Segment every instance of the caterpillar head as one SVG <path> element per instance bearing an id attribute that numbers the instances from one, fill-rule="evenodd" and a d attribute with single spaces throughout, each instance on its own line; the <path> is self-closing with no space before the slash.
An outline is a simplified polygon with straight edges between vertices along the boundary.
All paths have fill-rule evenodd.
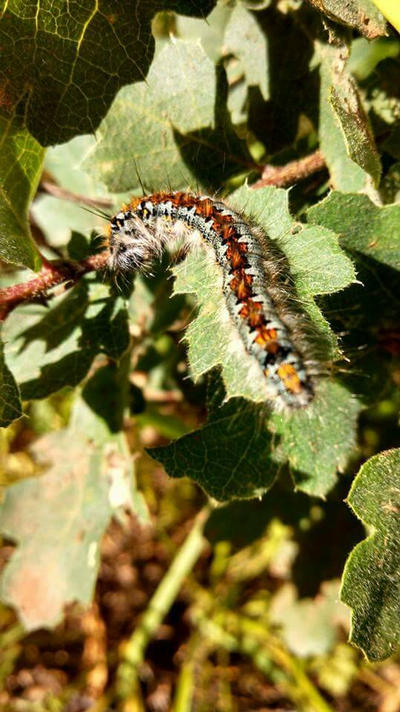
<path id="1" fill-rule="evenodd" d="M 112 218 L 110 222 L 109 235 L 109 253 L 108 266 L 112 272 L 124 272 L 141 271 L 146 270 L 158 255 L 159 251 L 155 237 L 150 228 L 136 215 L 129 210 L 119 213 Z"/>

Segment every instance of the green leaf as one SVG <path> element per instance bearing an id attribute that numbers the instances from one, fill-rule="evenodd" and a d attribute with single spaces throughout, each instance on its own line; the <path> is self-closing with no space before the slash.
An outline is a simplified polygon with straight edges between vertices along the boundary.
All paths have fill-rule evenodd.
<path id="1" fill-rule="evenodd" d="M 18 387 L 12 374 L 4 360 L 4 347 L 2 342 L 0 340 L 0 427 L 6 427 L 14 420 L 22 416 L 22 411 Z"/>
<path id="2" fill-rule="evenodd" d="M 220 60 L 224 53 L 224 35 L 226 26 L 233 11 L 234 7 L 229 4 L 218 2 L 207 18 L 207 20 L 181 16 L 177 15 L 174 19 L 176 23 L 177 36 L 182 39 L 192 41 L 200 41 L 203 48 L 212 61 L 216 63 Z"/>
<path id="3" fill-rule="evenodd" d="M 43 192 L 37 196 L 32 206 L 31 212 L 35 221 L 45 235 L 47 244 L 56 247 L 64 246 L 70 238 L 72 231 L 89 234 L 93 230 L 102 233 L 106 224 L 104 218 L 96 214 L 96 208 L 85 209 L 80 203 L 58 198 Z M 47 174 L 63 188 L 70 191 L 76 195 L 88 198 L 104 198 L 111 199 L 103 184 L 96 182 L 80 168 L 82 157 L 86 156 L 95 143 L 95 138 L 91 135 L 78 136 L 64 144 L 53 147 L 47 149 L 44 162 L 45 177 L 49 180 Z"/>
<path id="4" fill-rule="evenodd" d="M 38 143 L 27 130 L 21 127 L 18 121 L 12 118 L 5 119 L 0 116 L 0 222 L 1 226 L 0 243 L 0 258 L 8 262 L 24 266 L 34 270 L 40 268 L 41 260 L 30 233 L 28 218 L 28 209 L 37 187 L 41 172 L 44 151 Z"/>
<path id="5" fill-rule="evenodd" d="M 382 207 L 377 206 L 365 195 L 343 194 L 334 190 L 326 199 L 309 209 L 307 216 L 310 223 L 321 225 L 335 231 L 340 237 L 341 246 L 353 252 L 364 254 L 376 261 L 400 270 L 400 247 L 398 238 L 400 226 L 400 205 L 389 205 Z"/>
<path id="6" fill-rule="evenodd" d="M 374 186 L 378 186 L 382 169 L 374 138 L 368 119 L 361 102 L 355 82 L 350 75 L 342 75 L 341 80 L 332 86 L 330 100 L 333 108 L 339 120 L 343 132 L 348 154 L 353 161 L 372 177 Z"/>
<path id="7" fill-rule="evenodd" d="M 348 502 L 356 515 L 372 529 L 371 536 L 356 546 L 350 555 L 345 568 L 341 596 L 342 601 L 353 609 L 350 641 L 360 647 L 371 661 L 381 660 L 397 652 L 400 646 L 400 552 L 399 547 L 400 475 L 400 449 L 383 452 L 373 457 L 362 466 L 353 484 L 348 498 Z"/>
<path id="8" fill-rule="evenodd" d="M 248 10 L 244 5 L 239 4 L 234 9 L 227 25 L 224 40 L 225 54 L 232 53 L 239 59 L 243 68 L 247 85 L 259 87 L 262 97 L 267 101 L 269 97 L 268 47 L 267 42 L 267 37 L 256 19 L 256 15 Z"/>
<path id="9" fill-rule="evenodd" d="M 342 47 L 334 47 L 318 44 L 316 54 L 321 63 L 320 68 L 321 83 L 320 94 L 320 146 L 328 166 L 333 187 L 346 192 L 368 190 L 373 194 L 370 173 L 376 185 L 380 175 L 381 168 L 373 136 L 356 87 L 345 65 L 346 50 Z"/>
<path id="10" fill-rule="evenodd" d="M 146 82 L 124 88 L 119 94 L 98 131 L 98 145 L 83 164 L 95 178 L 102 181 L 114 192 L 140 188 L 140 179 L 148 190 L 158 190 L 167 186 L 171 189 L 186 188 L 189 183 L 219 187 L 223 178 L 252 165 L 244 142 L 239 140 L 231 127 L 225 105 L 226 81 L 222 68 L 217 69 L 198 43 L 175 41 L 162 46 L 157 52 Z"/>
<path id="11" fill-rule="evenodd" d="M 373 41 L 369 41 L 362 37 L 354 39 L 351 45 L 351 51 L 347 67 L 350 72 L 357 80 L 361 81 L 367 78 L 375 69 L 379 62 L 389 57 L 395 58 L 399 56 L 400 52 L 400 40 L 394 37 L 379 38 Z"/>
<path id="12" fill-rule="evenodd" d="M 284 419 L 278 414 L 272 415 L 270 426 L 281 437 L 280 448 L 289 463 L 296 488 L 311 495 L 324 497 L 336 483 L 337 471 L 343 471 L 349 457 L 354 450 L 356 445 L 357 421 L 361 406 L 355 397 L 340 383 L 326 379 L 322 383 L 312 403 L 305 409 L 300 409 Z"/>
<path id="13" fill-rule="evenodd" d="M 240 396 L 258 402 L 264 402 L 266 398 L 265 379 L 259 368 L 248 358 L 244 348 L 237 338 L 237 331 L 222 300 L 221 270 L 213 259 L 201 253 L 192 253 L 179 265 L 172 270 L 176 280 L 174 286 L 174 294 L 194 293 L 199 307 L 198 315 L 189 325 L 185 333 L 185 339 L 188 344 L 188 357 L 191 375 L 195 381 L 208 371 L 217 366 L 222 366 L 222 375 L 228 398 Z"/>
<path id="14" fill-rule="evenodd" d="M 6 9 L 0 21 L 0 40 L 4 55 L 0 80 L 3 87 L 3 111 L 11 112 L 14 106 L 23 117 L 30 131 L 44 146 L 65 141 L 77 134 L 93 132 L 107 111 L 121 85 L 145 79 L 154 52 L 154 41 L 151 34 L 151 19 L 155 12 L 165 7 L 164 1 L 143 3 L 131 0 L 116 4 L 113 0 L 104 0 L 100 3 L 94 3 L 90 0 L 72 4 L 66 0 L 52 0 L 38 5 L 21 0 L 13 0 L 5 5 Z M 172 3 L 182 12 L 203 16 L 213 7 L 211 2 Z"/>
<path id="15" fill-rule="evenodd" d="M 372 39 L 387 34 L 386 23 L 384 18 L 372 0 L 346 0 L 346 3 L 341 0 L 310 0 L 311 4 L 335 21 L 348 26 L 357 30 L 368 39 Z"/>
<path id="16" fill-rule="evenodd" d="M 187 476 L 194 480 L 212 497 L 220 501 L 236 498 L 247 498 L 260 496 L 272 486 L 277 473 L 277 467 L 273 460 L 271 452 L 271 437 L 265 427 L 265 412 L 262 406 L 258 407 L 242 399 L 232 399 L 222 406 L 223 390 L 217 380 L 211 379 L 209 387 L 210 409 L 207 424 L 201 428 L 180 438 L 168 446 L 149 449 L 149 454 L 163 464 L 168 474 L 173 477 Z"/>
<path id="17" fill-rule="evenodd" d="M 254 190 L 244 186 L 229 197 L 229 205 L 242 211 L 265 231 L 268 236 L 272 238 L 287 257 L 297 291 L 301 297 L 314 296 L 335 292 L 343 289 L 356 279 L 353 264 L 340 248 L 337 235 L 326 229 L 312 228 L 294 220 L 289 211 L 289 191 L 272 187 Z"/>
<path id="18" fill-rule="evenodd" d="M 74 601 L 87 605 L 91 601 L 99 564 L 101 538 L 113 515 L 126 508 L 136 511 L 143 519 L 145 512 L 143 505 L 134 488 L 132 460 L 123 433 L 110 431 L 105 420 L 87 405 L 86 401 L 78 399 L 74 406 L 70 425 L 65 429 L 44 436 L 34 445 L 33 454 L 38 464 L 45 469 L 40 477 L 26 479 L 7 488 L 0 512 L 0 528 L 4 535 L 16 542 L 17 548 L 3 572 L 0 587 L 0 595 L 4 602 L 15 607 L 22 622 L 27 630 L 56 625 L 61 619 L 65 605 Z M 95 402 L 99 402 L 106 386 L 116 382 L 115 371 L 106 375 L 103 369 L 93 377 L 96 382 L 90 386 L 92 396 L 97 391 Z"/>
<path id="19" fill-rule="evenodd" d="M 42 398 L 66 386 L 75 386 L 85 377 L 94 358 L 101 351 L 113 359 L 118 359 L 127 348 L 129 341 L 127 314 L 124 302 L 121 297 L 110 297 L 109 288 L 90 277 L 81 280 L 79 284 L 65 295 L 55 298 L 50 309 L 40 305 L 24 305 L 13 311 L 4 324 L 4 336 L 7 343 L 5 351 L 7 360 L 21 389 L 23 399 Z"/>

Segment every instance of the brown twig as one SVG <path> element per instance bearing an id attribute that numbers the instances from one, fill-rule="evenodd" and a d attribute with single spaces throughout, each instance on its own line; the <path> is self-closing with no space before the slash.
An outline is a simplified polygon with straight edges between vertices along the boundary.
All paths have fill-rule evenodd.
<path id="1" fill-rule="evenodd" d="M 272 186 L 281 187 L 295 183 L 308 177 L 313 174 L 322 170 L 327 167 L 321 151 L 318 150 L 313 153 L 301 159 L 290 162 L 283 166 L 277 166 L 267 165 L 264 169 L 261 178 L 251 186 L 254 190 L 260 188 L 267 186 Z"/>
<path id="2" fill-rule="evenodd" d="M 0 320 L 4 320 L 10 311 L 23 302 L 30 301 L 36 298 L 43 297 L 49 289 L 64 282 L 68 282 L 71 286 L 77 282 L 83 275 L 91 271 L 102 269 L 106 266 L 107 253 L 103 252 L 96 255 L 91 256 L 81 262 L 53 261 L 51 262 L 43 259 L 43 266 L 34 279 L 24 283 L 11 286 L 0 290 Z"/>
<path id="3" fill-rule="evenodd" d="M 95 208 L 105 209 L 109 209 L 113 206 L 113 202 L 106 198 L 90 198 L 86 196 L 72 192 L 48 180 L 44 179 L 40 184 L 41 189 L 53 197 L 84 205 Z"/>

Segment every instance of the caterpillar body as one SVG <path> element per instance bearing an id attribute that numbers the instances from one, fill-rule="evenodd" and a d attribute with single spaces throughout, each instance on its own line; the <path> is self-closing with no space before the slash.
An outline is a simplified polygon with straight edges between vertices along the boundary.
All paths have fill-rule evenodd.
<path id="1" fill-rule="evenodd" d="M 160 192 L 141 198 L 135 198 L 111 219 L 108 230 L 109 266 L 113 272 L 131 272 L 148 268 L 174 238 L 182 236 L 189 242 L 197 235 L 212 248 L 216 260 L 222 271 L 223 294 L 230 317 L 249 356 L 256 361 L 266 380 L 267 399 L 273 404 L 294 408 L 308 405 L 314 394 L 315 360 L 305 355 L 310 351 L 304 329 L 297 327 L 303 317 L 286 296 L 287 288 L 283 284 L 276 248 L 268 237 L 222 201 L 186 192 Z"/>

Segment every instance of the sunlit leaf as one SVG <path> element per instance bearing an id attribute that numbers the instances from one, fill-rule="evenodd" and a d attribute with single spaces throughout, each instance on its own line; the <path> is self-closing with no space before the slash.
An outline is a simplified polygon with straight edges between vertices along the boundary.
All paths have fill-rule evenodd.
<path id="1" fill-rule="evenodd" d="M 124 397 L 120 390 L 127 379 L 115 369 L 106 367 L 96 373 L 74 405 L 70 424 L 67 428 L 44 436 L 33 446 L 35 461 L 44 469 L 40 476 L 26 479 L 9 487 L 6 491 L 0 511 L 0 531 L 17 544 L 16 550 L 3 572 L 0 585 L 0 594 L 3 601 L 15 607 L 19 617 L 27 630 L 54 626 L 62 617 L 65 605 L 74 601 L 87 605 L 91 601 L 99 564 L 101 538 L 112 516 L 123 509 L 134 510 L 143 520 L 147 515 L 142 500 L 135 489 L 132 459 L 124 436 L 121 431 Z M 112 402 L 104 398 L 107 393 Z"/>
<path id="2" fill-rule="evenodd" d="M 331 19 L 356 29 L 362 34 L 369 39 L 373 39 L 386 34 L 387 32 L 385 19 L 374 3 L 373 0 L 347 0 L 344 4 L 342 0 L 310 0 L 311 4 L 324 13 Z"/>
<path id="3" fill-rule="evenodd" d="M 278 462 L 289 460 L 297 488 L 322 497 L 335 483 L 337 470 L 343 467 L 355 444 L 355 431 L 359 406 L 347 389 L 338 383 L 322 381 L 312 404 L 296 413 L 276 413 L 269 420 L 270 433 L 266 421 L 269 412 L 262 404 L 266 399 L 265 378 L 242 345 L 222 298 L 221 273 L 213 258 L 206 252 L 203 256 L 193 253 L 173 271 L 176 277 L 175 293 L 194 293 L 200 310 L 186 331 L 190 369 L 195 379 L 215 367 L 220 367 L 227 398 L 245 398 L 256 403 L 261 403 L 259 407 L 238 400 L 213 410 L 207 425 L 167 447 L 151 453 L 163 462 L 169 474 L 176 476 L 188 475 L 199 481 L 206 491 L 221 500 L 254 494 L 270 487 L 279 467 Z M 243 209 L 250 219 L 256 221 L 279 246 L 287 257 L 299 299 L 304 299 L 304 307 L 315 321 L 316 332 L 331 356 L 335 354 L 336 342 L 325 321 L 312 300 L 312 296 L 319 293 L 327 293 L 343 288 L 355 278 L 353 268 L 340 249 L 335 234 L 315 226 L 312 231 L 294 222 L 288 211 L 287 191 L 272 188 L 256 191 L 244 187 L 232 196 L 231 202 L 236 209 Z M 229 467 L 222 461 L 227 457 L 231 467 L 237 458 L 236 446 L 246 452 L 246 466 L 239 460 L 237 475 L 229 475 Z M 220 470 L 214 453 L 210 463 L 209 451 L 216 453 L 219 449 L 222 460 Z M 187 454 L 193 449 L 198 453 L 193 459 Z M 247 430 L 250 423 L 252 435 L 250 439 Z M 252 443 L 245 446 L 246 437 Z M 233 444 L 228 446 L 228 435 Z"/>
<path id="4" fill-rule="evenodd" d="M 366 190 L 374 191 L 372 183 L 377 183 L 380 173 L 380 163 L 372 133 L 356 87 L 345 65 L 345 49 L 341 47 L 337 48 L 321 44 L 317 46 L 316 55 L 320 62 L 321 87 L 320 92 L 320 146 L 330 171 L 331 180 L 334 187 L 346 192 Z"/>
<path id="5" fill-rule="evenodd" d="M 225 105 L 226 80 L 222 69 L 217 69 L 200 45 L 194 42 L 174 41 L 159 48 L 145 83 L 129 86 L 120 91 L 98 132 L 98 144 L 85 161 L 85 165 L 95 178 L 102 181 L 114 192 L 142 187 L 141 181 L 149 191 L 163 188 L 186 188 L 188 184 L 218 187 L 223 177 L 249 167 L 251 160 L 244 142 L 239 140 L 230 125 Z"/>
<path id="6" fill-rule="evenodd" d="M 90 278 L 81 280 L 77 286 L 62 297 L 54 300 L 50 309 L 40 305 L 23 305 L 10 314 L 4 325 L 4 336 L 6 343 L 6 359 L 21 389 L 22 397 L 26 399 L 45 397 L 67 385 L 73 386 L 78 384 L 87 373 L 94 358 L 100 351 L 117 360 L 128 346 L 129 339 L 126 308 L 122 299 L 110 297 L 109 287 Z"/>

